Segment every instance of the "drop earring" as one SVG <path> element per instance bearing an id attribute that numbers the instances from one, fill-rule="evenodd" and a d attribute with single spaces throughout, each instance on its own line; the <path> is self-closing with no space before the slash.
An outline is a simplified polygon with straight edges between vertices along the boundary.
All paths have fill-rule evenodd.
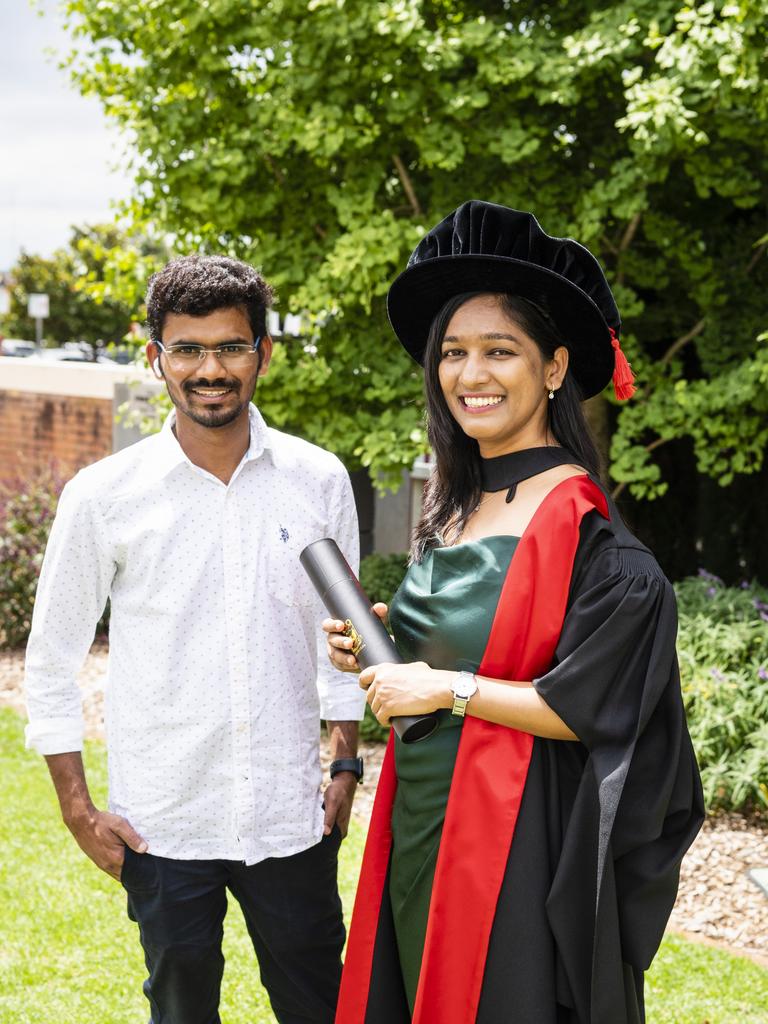
<path id="1" fill-rule="evenodd" d="M 550 388 L 548 396 L 549 400 L 553 400 L 555 396 L 555 394 L 554 390 Z"/>

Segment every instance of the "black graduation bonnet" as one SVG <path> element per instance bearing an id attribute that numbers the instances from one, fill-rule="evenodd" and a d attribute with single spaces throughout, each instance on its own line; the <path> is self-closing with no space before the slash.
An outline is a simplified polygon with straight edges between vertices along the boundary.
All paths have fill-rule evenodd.
<path id="1" fill-rule="evenodd" d="M 417 362 L 422 363 L 429 329 L 437 313 L 452 296 L 465 292 L 507 293 L 528 299 L 542 308 L 555 324 L 569 350 L 569 367 L 585 398 L 598 394 L 613 377 L 617 398 L 629 398 L 634 391 L 632 373 L 619 346 L 620 316 L 614 299 L 598 260 L 583 246 L 571 239 L 548 236 L 532 214 L 473 199 L 460 206 L 423 237 L 411 256 L 406 269 L 392 284 L 387 298 L 388 317 L 402 345 Z"/>

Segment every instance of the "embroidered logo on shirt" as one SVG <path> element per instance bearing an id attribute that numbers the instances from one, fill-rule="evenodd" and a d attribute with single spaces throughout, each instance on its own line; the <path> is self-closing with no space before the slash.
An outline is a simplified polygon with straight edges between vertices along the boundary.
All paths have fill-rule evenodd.
<path id="1" fill-rule="evenodd" d="M 288 530 L 284 527 L 280 525 L 280 539 L 286 544 L 289 539 L 289 534 Z"/>

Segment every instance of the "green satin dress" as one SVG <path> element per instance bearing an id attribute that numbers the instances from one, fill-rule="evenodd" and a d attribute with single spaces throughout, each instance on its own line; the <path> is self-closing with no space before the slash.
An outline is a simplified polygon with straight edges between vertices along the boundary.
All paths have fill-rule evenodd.
<path id="1" fill-rule="evenodd" d="M 494 536 L 453 546 L 430 549 L 420 564 L 411 565 L 391 604 L 390 619 L 398 649 L 406 661 L 424 661 L 435 669 L 476 671 L 484 653 L 503 584 L 519 537 Z M 438 729 L 426 740 L 408 745 L 395 741 L 395 763 L 398 782 L 392 816 L 393 843 L 389 881 L 389 890 L 402 975 L 412 1013 L 416 994 L 434 873 L 463 719 L 440 709 Z"/>

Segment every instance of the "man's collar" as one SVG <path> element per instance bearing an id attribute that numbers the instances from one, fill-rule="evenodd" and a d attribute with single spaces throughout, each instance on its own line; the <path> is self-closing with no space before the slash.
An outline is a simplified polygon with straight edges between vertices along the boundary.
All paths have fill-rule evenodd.
<path id="1" fill-rule="evenodd" d="M 268 451 L 272 456 L 273 452 L 272 442 L 268 428 L 259 410 L 253 403 L 249 403 L 250 442 L 246 458 L 249 461 L 260 456 L 263 452 Z"/>
<path id="2" fill-rule="evenodd" d="M 161 480 L 180 464 L 194 465 L 184 452 L 176 437 L 173 429 L 176 422 L 176 410 L 172 409 L 166 418 L 161 429 L 157 435 L 152 457 L 152 468 Z M 259 411 L 252 402 L 248 404 L 250 433 L 249 446 L 244 458 L 245 462 L 253 461 L 267 451 L 273 457 L 272 445 L 268 429 Z"/>

